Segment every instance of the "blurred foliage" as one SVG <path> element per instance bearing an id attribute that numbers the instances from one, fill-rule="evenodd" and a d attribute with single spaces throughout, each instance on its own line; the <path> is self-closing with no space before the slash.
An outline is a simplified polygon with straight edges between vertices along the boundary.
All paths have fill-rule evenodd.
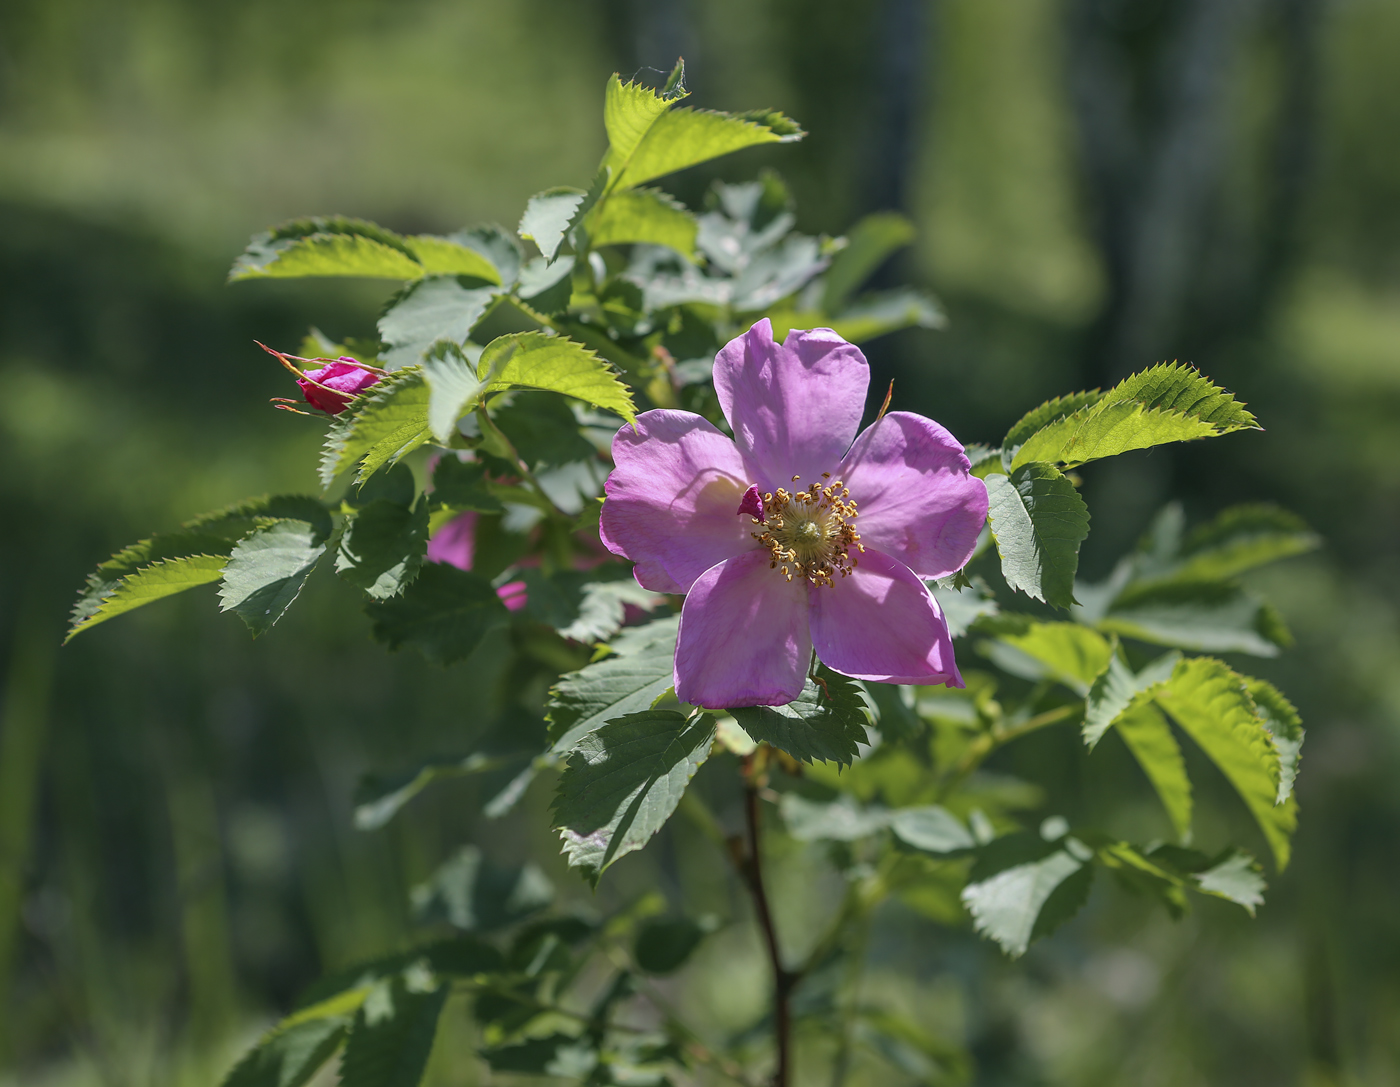
<path id="1" fill-rule="evenodd" d="M 1266 435 L 1128 455 L 1082 474 L 1095 521 L 1084 570 L 1098 577 L 1170 496 L 1197 522 L 1241 494 L 1290 506 L 1326 539 L 1323 552 L 1253 577 L 1284 612 L 1299 645 L 1260 672 L 1286 687 L 1311 727 L 1295 861 L 1254 923 L 1208 903 L 1182 923 L 1124 908 L 1123 892 L 1103 886 L 1080 917 L 1011 967 L 967 931 L 930 927 L 959 909 L 936 894 L 883 912 L 869 934 L 869 999 L 970 1045 L 980 1083 L 1392 1083 L 1400 1073 L 1400 928 L 1396 923 L 1400 677 L 1400 320 L 1399 8 L 1385 0 L 1160 3 L 1156 0 L 829 2 L 346 3 L 11 0 L 0 12 L 0 447 L 6 458 L 0 615 L 5 691 L 0 773 L 5 798 L 33 781 L 35 804 L 0 803 L 0 892 L 19 906 L 6 993 L 6 1056 L 22 1083 L 207 1083 L 311 979 L 368 950 L 400 947 L 410 924 L 409 893 L 468 838 L 500 862 L 531 855 L 564 894 L 606 912 L 646 889 L 742 920 L 741 892 L 695 859 L 708 846 L 690 823 L 669 828 L 659 850 L 621 862 L 593 900 L 557 858 L 538 789 L 509 820 L 465 822 L 507 779 L 471 778 L 428 794 L 383 832 L 353 829 L 354 782 L 369 767 L 406 767 L 510 734 L 531 676 L 483 693 L 472 672 L 382 653 L 329 594 L 253 644 L 235 619 L 182 599 L 49 653 L 91 561 L 148 529 L 276 484 L 299 490 L 318 434 L 259 405 L 286 381 L 250 340 L 297 343 L 311 323 L 340 340 L 371 334 L 376 289 L 347 283 L 222 286 L 229 257 L 267 223 L 317 208 L 373 218 L 405 233 L 513 217 L 525 196 L 564 176 L 588 177 L 603 142 L 595 92 L 607 73 L 688 58 L 696 100 L 723 109 L 766 103 L 800 118 L 813 135 L 784 161 L 806 232 L 837 232 L 894 194 L 921 229 L 905 271 L 940 293 L 951 319 L 946 332 L 907 332 L 871 348 L 876 380 L 966 440 L 992 440 L 1043 398 L 1173 357 L 1191 361 L 1249 402 Z M 744 1029 L 761 1013 L 766 978 L 754 933 L 741 923 L 719 931 L 669 990 L 694 1019 L 716 1032 Z M 841 888 L 817 883 L 819 848 L 774 836 L 778 920 L 797 943 L 818 933 Z M 993 765 L 1041 790 L 1007 800 L 1074 814 L 1075 796 L 1045 796 L 1078 739 L 1046 731 Z M 463 1010 L 452 1005 L 430 1071 L 442 1083 L 478 1083 Z M 1147 837 L 1159 819 L 1146 784 L 1120 789 L 1113 818 Z M 1196 798 L 1206 824 L 1236 819 L 1223 779 Z M 1126 749 L 1104 743 L 1090 772 L 1131 783 Z M 693 201 L 715 175 L 697 169 L 676 190 Z M 1172 307 L 1143 316 L 1144 283 Z M 1116 129 L 1090 108 L 1121 104 Z"/>

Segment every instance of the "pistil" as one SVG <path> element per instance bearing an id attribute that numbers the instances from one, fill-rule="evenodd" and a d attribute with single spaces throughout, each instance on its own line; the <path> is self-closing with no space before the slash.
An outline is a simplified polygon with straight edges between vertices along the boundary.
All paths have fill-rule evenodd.
<path id="1" fill-rule="evenodd" d="M 751 535 L 771 552 L 770 568 L 779 569 L 787 581 L 799 576 L 817 586 L 834 586 L 836 577 L 848 577 L 857 564 L 857 555 L 865 550 L 853 523 L 857 515 L 856 503 L 841 480 L 828 483 L 814 483 L 804 490 L 779 489 L 762 495 L 762 512 L 751 520 L 760 529 Z M 823 473 L 823 480 L 830 480 L 830 473 Z"/>

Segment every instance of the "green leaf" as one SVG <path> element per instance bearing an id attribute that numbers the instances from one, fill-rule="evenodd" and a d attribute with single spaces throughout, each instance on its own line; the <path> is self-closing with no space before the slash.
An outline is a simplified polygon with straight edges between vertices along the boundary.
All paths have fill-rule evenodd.
<path id="1" fill-rule="evenodd" d="M 1072 466 L 1134 450 L 1172 442 L 1219 435 L 1246 428 L 1259 429 L 1256 420 L 1232 396 L 1189 367 L 1164 363 L 1132 376 L 1097 399 L 1027 436 L 1012 462 L 1012 469 L 1034 461 L 1055 462 Z M 1019 437 L 1030 426 L 1026 419 L 1011 431 Z M 1031 415 L 1047 411 L 1049 404 Z"/>
<path id="2" fill-rule="evenodd" d="M 483 1048 L 478 1052 L 494 1072 L 530 1073 L 566 1078 L 575 1083 L 588 1082 L 585 1078 L 598 1064 L 598 1054 L 587 1036 L 576 1037 L 559 1033 L 540 1038 L 530 1038 L 522 1042 Z"/>
<path id="3" fill-rule="evenodd" d="M 1031 659 L 1043 676 L 1063 683 L 1082 697 L 1088 694 L 1097 677 L 1106 672 L 1114 651 L 1108 641 L 1091 629 L 1076 623 L 1058 623 L 1032 623 L 1024 633 L 1001 636 L 999 643 Z"/>
<path id="4" fill-rule="evenodd" d="M 896 837 L 906 844 L 922 851 L 935 854 L 946 854 L 973 848 L 976 842 L 960 820 L 946 809 L 935 805 L 899 809 L 890 814 L 889 824 Z"/>
<path id="5" fill-rule="evenodd" d="M 413 646 L 434 663 L 447 665 L 468 657 L 491 630 L 505 623 L 509 615 L 489 581 L 479 575 L 446 564 L 427 563 L 402 595 L 383 601 L 371 601 L 365 608 L 372 621 L 374 637 L 395 650 L 405 645 Z"/>
<path id="6" fill-rule="evenodd" d="M 478 375 L 490 392 L 514 387 L 526 387 L 561 393 L 617 413 L 629 422 L 635 420 L 635 409 L 630 393 L 610 365 L 590 350 L 572 339 L 535 332 L 526 332 L 498 337 L 485 348 L 478 364 Z"/>
<path id="7" fill-rule="evenodd" d="M 421 496 L 413 509 L 382 499 L 369 502 L 349 520 L 336 555 L 336 570 L 345 580 L 362 589 L 374 600 L 384 600 L 399 594 L 412 582 L 422 567 L 428 539 L 428 500 Z"/>
<path id="8" fill-rule="evenodd" d="M 454 455 L 446 454 L 437 463 L 432 472 L 432 497 L 440 506 L 459 511 L 472 510 L 479 512 L 500 512 L 504 509 L 499 500 L 488 491 L 484 468 L 480 463 L 460 460 Z"/>
<path id="9" fill-rule="evenodd" d="M 1046 934 L 1075 914 L 1086 899 L 1093 872 L 1084 862 L 1092 855 L 1088 849 L 1070 838 L 1062 848 L 1031 834 L 1015 834 L 994 841 L 981 852 L 961 897 L 979 933 L 996 941 L 1011 958 L 1022 956 L 1034 938 Z"/>
<path id="10" fill-rule="evenodd" d="M 463 847 L 436 870 L 429 880 L 413 888 L 410 897 L 417 921 L 427 924 L 444 921 L 459 929 L 487 932 L 515 923 L 550 905 L 554 898 L 553 885 L 541 870 L 531 863 L 501 866 L 488 861 L 476 846 Z"/>
<path id="11" fill-rule="evenodd" d="M 441 443 L 446 444 L 456 431 L 458 419 L 474 407 L 480 395 L 481 385 L 474 368 L 457 344 L 438 342 L 428 352 L 423 363 L 423 373 L 429 387 L 428 424 L 433 436 Z"/>
<path id="12" fill-rule="evenodd" d="M 250 498 L 218 510 L 198 516 L 184 523 L 183 528 L 191 532 L 217 534 L 233 542 L 268 519 L 291 519 L 305 521 L 313 526 L 318 542 L 329 538 L 333 527 L 330 513 L 323 502 L 313 496 L 295 495 L 277 495 Z"/>
<path id="13" fill-rule="evenodd" d="M 419 363 L 435 342 L 446 341 L 458 345 L 464 344 L 500 292 L 498 287 L 480 285 L 478 281 L 456 276 L 431 276 L 412 284 L 393 298 L 378 322 L 379 335 L 389 347 L 384 358 L 389 369 L 396 370 Z"/>
<path id="14" fill-rule="evenodd" d="M 861 284 L 896 251 L 912 242 L 916 235 L 914 224 L 904 216 L 894 212 L 878 212 L 862 218 L 848 233 L 845 247 L 834 257 L 824 280 L 821 307 L 826 314 L 836 314 L 843 308 Z"/>
<path id="15" fill-rule="evenodd" d="M 611 721 L 581 739 L 569 757 L 554 804 L 554 826 L 559 827 L 569 865 L 584 868 L 594 884 L 605 869 L 621 857 L 644 846 L 674 812 L 692 776 L 708 756 L 715 729 L 714 717 L 705 713 L 691 721 L 677 712 L 652 710 L 628 715 Z"/>
<path id="16" fill-rule="evenodd" d="M 679 616 L 673 615 L 628 630 L 612 642 L 611 648 L 616 655 L 562 676 L 551 690 L 548 706 L 549 735 L 556 753 L 570 752 L 581 739 L 603 725 L 608 720 L 647 709 L 673 685 L 674 656 Z"/>
<path id="17" fill-rule="evenodd" d="M 603 164 L 613 169 L 612 191 L 633 188 L 646 182 L 751 146 L 800 140 L 805 133 L 782 113 L 768 111 L 739 115 L 677 107 L 655 116 L 629 155 L 624 155 L 614 142 Z M 635 113 L 639 119 L 645 110 Z M 609 125 L 610 141 L 613 128 Z"/>
<path id="18" fill-rule="evenodd" d="M 698 227 L 695 217 L 679 203 L 663 192 L 653 189 L 635 189 L 614 194 L 596 207 L 585 222 L 593 246 L 639 243 L 666 246 L 691 260 L 695 259 L 695 244 Z"/>
<path id="19" fill-rule="evenodd" d="M 1171 677 L 1180 658 L 1180 653 L 1165 654 L 1136 674 L 1115 653 L 1107 660 L 1107 667 L 1095 678 L 1087 695 L 1082 734 L 1085 743 L 1090 749 L 1094 748 L 1105 733 L 1140 695 L 1165 682 Z"/>
<path id="20" fill-rule="evenodd" d="M 1009 477 L 995 472 L 985 477 L 989 499 L 989 520 L 1001 562 L 1002 571 L 1009 588 L 1065 609 L 1074 603 L 1073 588 L 1080 543 L 1088 535 L 1089 516 L 1087 507 L 1071 482 L 1055 468 L 1047 464 L 1028 464 L 1014 470 Z"/>
<path id="21" fill-rule="evenodd" d="M 491 260 L 479 250 L 468 246 L 453 238 L 433 235 L 414 235 L 403 239 L 406 245 L 423 266 L 423 273 L 429 275 L 461 275 L 486 280 L 495 284 L 501 284 L 501 274 Z"/>
<path id="22" fill-rule="evenodd" d="M 817 674 L 822 686 L 809 677 L 797 699 L 783 706 L 737 707 L 729 711 L 753 740 L 777 747 L 803 762 L 831 761 L 841 765 L 849 765 L 857 755 L 859 746 L 869 742 L 866 726 L 869 718 L 858 683 L 821 665 Z"/>
<path id="23" fill-rule="evenodd" d="M 910 288 L 899 289 L 862 295 L 837 315 L 815 310 L 778 310 L 769 313 L 775 340 L 782 340 L 792 329 L 807 329 L 815 327 L 830 327 L 849 342 L 858 343 L 910 327 L 937 329 L 946 326 L 946 318 L 935 300 L 926 293 Z"/>
<path id="24" fill-rule="evenodd" d="M 319 540 L 315 527 L 308 522 L 288 519 L 261 526 L 242 539 L 234 548 L 223 570 L 219 595 L 221 611 L 235 611 L 256 637 L 269 629 L 276 623 L 299 594 L 309 575 L 326 549 L 325 541 Z"/>
<path id="25" fill-rule="evenodd" d="M 1319 538 L 1297 517 L 1276 507 L 1261 505 L 1228 508 L 1213 521 L 1194 530 L 1183 543 L 1180 557 L 1169 572 L 1173 580 L 1226 580 L 1250 569 L 1313 550 L 1320 544 Z"/>
<path id="26" fill-rule="evenodd" d="M 685 917 L 647 918 L 640 926 L 635 939 L 633 956 L 639 969 L 648 974 L 664 976 L 675 972 L 686 962 L 703 941 L 715 928 L 714 924 L 704 924 Z"/>
<path id="27" fill-rule="evenodd" d="M 409 974 L 407 979 L 397 977 L 374 986 L 356 1016 L 341 1061 L 339 1082 L 342 1087 L 418 1087 L 431 1051 L 439 1017 L 449 991 L 446 985 L 420 989 L 413 986 L 413 975 Z"/>
<path id="28" fill-rule="evenodd" d="M 1135 701 L 1115 719 L 1114 726 L 1153 786 L 1179 839 L 1183 842 L 1190 841 L 1193 803 L 1191 786 L 1180 747 L 1165 717 L 1151 700 L 1145 698 Z"/>
<path id="29" fill-rule="evenodd" d="M 1246 687 L 1264 724 L 1272 737 L 1280 758 L 1279 790 L 1275 804 L 1283 804 L 1291 795 L 1296 777 L 1304 735 L 1301 719 L 1295 707 L 1276 687 L 1266 681 L 1245 676 Z"/>
<path id="30" fill-rule="evenodd" d="M 365 999 L 367 987 L 340 993 L 289 1016 L 270 1031 L 244 1056 L 223 1081 L 222 1087 L 303 1087 L 340 1047 L 358 1009 Z"/>
<path id="31" fill-rule="evenodd" d="M 601 167 L 611 170 L 614 180 L 618 177 L 658 118 L 670 108 L 677 99 L 664 97 L 642 84 L 622 81 L 615 73 L 605 88 L 604 120 L 609 146 Z"/>
<path id="32" fill-rule="evenodd" d="M 1267 604 L 1237 584 L 1225 582 L 1161 582 L 1131 586 L 1117 597 L 1106 615 L 1095 624 L 1100 630 L 1151 643 L 1209 652 L 1241 652 L 1264 657 L 1276 656 L 1280 647 L 1290 645 L 1289 635 L 1277 613 Z"/>
<path id="33" fill-rule="evenodd" d="M 349 421 L 331 424 L 323 456 L 321 478 L 324 485 L 341 473 L 359 463 L 358 481 L 362 482 L 384 465 L 396 463 L 403 456 L 427 442 L 431 437 L 428 421 L 428 407 L 431 393 L 421 370 L 415 367 L 396 372 L 353 402 L 347 413 Z"/>
<path id="34" fill-rule="evenodd" d="M 553 261 L 577 210 L 587 195 L 583 190 L 558 186 L 530 197 L 517 229 L 519 236 L 533 241 L 547 261 Z"/>
<path id="35" fill-rule="evenodd" d="M 816 841 L 820 840 L 848 842 L 863 839 L 886 828 L 890 822 L 890 813 L 880 808 L 864 808 L 849 795 L 842 794 L 830 803 L 810 800 L 796 793 L 788 792 L 781 797 L 780 810 L 791 837 L 798 841 Z"/>
<path id="36" fill-rule="evenodd" d="M 424 268 L 404 238 L 371 222 L 352 218 L 334 216 L 304 218 L 290 221 L 253 237 L 245 251 L 235 262 L 229 274 L 229 282 L 247 278 L 334 275 L 368 276 L 411 280 L 423 274 Z"/>
<path id="37" fill-rule="evenodd" d="M 84 630 L 147 603 L 220 578 L 232 544 L 219 534 L 190 531 L 157 535 L 126 548 L 99 566 L 89 578 L 72 610 L 65 642 Z"/>
<path id="38" fill-rule="evenodd" d="M 945 588 L 935 583 L 929 583 L 930 590 L 943 613 L 951 638 L 961 638 L 980 618 L 990 618 L 999 614 L 999 607 L 991 591 L 980 577 L 975 577 L 963 588 Z"/>
<path id="39" fill-rule="evenodd" d="M 1229 780 L 1255 818 L 1271 848 L 1278 869 L 1286 868 L 1290 852 L 1290 837 L 1296 826 L 1296 808 L 1291 798 L 1282 804 L 1277 803 L 1280 792 L 1280 754 L 1246 687 L 1244 679 L 1217 660 L 1196 658 L 1180 662 L 1168 684 L 1154 695 L 1157 702 L 1200 747 Z"/>
<path id="40" fill-rule="evenodd" d="M 931 1035 L 909 1019 L 887 1010 L 873 1007 L 859 1007 L 857 1011 L 855 1038 L 865 1047 L 919 1084 L 931 1087 L 957 1087 L 972 1081 L 972 1064 L 967 1052 L 957 1045 Z"/>
<path id="41" fill-rule="evenodd" d="M 1046 427 L 1074 414 L 1082 409 L 1096 404 L 1102 397 L 1100 390 L 1090 390 L 1071 394 L 1050 400 L 1029 412 L 1018 421 L 1008 432 L 1002 445 L 1005 449 L 1014 451 L 1034 434 Z"/>
<path id="42" fill-rule="evenodd" d="M 629 576 L 615 581 L 594 581 L 583 585 L 576 618 L 567 625 L 559 628 L 559 632 L 563 637 L 582 642 L 590 643 L 608 638 L 621 629 L 626 619 L 625 610 L 628 605 L 647 611 L 652 611 L 666 603 L 667 597 L 643 588 Z"/>
<path id="43" fill-rule="evenodd" d="M 1254 917 L 1256 907 L 1263 904 L 1263 894 L 1266 886 L 1261 870 L 1252 856 L 1242 851 L 1234 851 L 1207 870 L 1199 873 L 1195 877 L 1200 890 L 1236 903 L 1244 907 L 1250 915 Z"/>

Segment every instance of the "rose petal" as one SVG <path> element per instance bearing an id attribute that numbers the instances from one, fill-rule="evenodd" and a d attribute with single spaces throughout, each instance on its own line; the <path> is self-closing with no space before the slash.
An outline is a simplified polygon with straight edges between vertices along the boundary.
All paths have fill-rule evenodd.
<path id="1" fill-rule="evenodd" d="M 714 566 L 694 582 L 682 610 L 675 659 L 675 690 L 680 701 L 709 708 L 786 704 L 796 698 L 803 688 L 811 654 L 805 581 L 788 581 L 770 567 L 771 557 L 766 551 L 745 554 Z"/>
<path id="2" fill-rule="evenodd" d="M 478 514 L 468 510 L 460 514 L 445 523 L 435 531 L 427 543 L 426 561 L 452 565 L 462 570 L 471 570 L 474 556 L 474 535 Z"/>
<path id="3" fill-rule="evenodd" d="M 836 473 L 849 489 L 859 511 L 855 526 L 864 545 L 894 557 L 924 579 L 942 577 L 962 568 L 970 558 L 987 515 L 988 501 L 984 483 L 968 473 L 969 464 L 962 447 L 945 428 L 925 417 L 908 412 L 892 412 L 863 432 L 857 439 Z"/>
<path id="4" fill-rule="evenodd" d="M 833 587 L 809 586 L 811 637 L 819 658 L 829 667 L 853 678 L 895 683 L 964 685 L 956 666 L 951 638 L 939 607 L 923 583 L 905 565 L 875 550 L 866 550 L 852 575 L 837 579 Z"/>
<path id="5" fill-rule="evenodd" d="M 735 442 L 758 483 L 768 492 L 781 486 L 793 489 L 792 477 L 798 474 L 806 485 L 821 480 L 821 473 L 832 471 L 855 437 L 864 408 L 870 370 L 862 353 L 830 329 L 792 330 L 781 346 L 773 341 L 770 321 L 765 318 L 721 349 L 715 361 L 714 381 L 721 407 L 734 432 Z"/>
<path id="6" fill-rule="evenodd" d="M 636 562 L 635 576 L 642 586 L 657 592 L 686 593 L 698 577 L 719 562 L 757 547 L 751 520 L 735 512 L 750 481 L 734 443 L 702 417 L 688 412 L 660 409 L 639 414 L 636 429 L 625 425 L 614 438 L 612 450 L 616 466 L 605 484 L 607 497 L 600 516 L 600 538 L 610 551 Z"/>

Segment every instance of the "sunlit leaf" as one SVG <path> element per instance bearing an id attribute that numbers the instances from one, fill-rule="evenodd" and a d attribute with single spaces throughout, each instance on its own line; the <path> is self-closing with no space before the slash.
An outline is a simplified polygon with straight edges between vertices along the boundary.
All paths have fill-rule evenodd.
<path id="1" fill-rule="evenodd" d="M 414 283 L 393 298 L 378 323 L 379 334 L 388 347 L 384 360 L 389 369 L 397 370 L 422 362 L 426 352 L 437 342 L 446 341 L 460 346 L 467 340 L 472 330 L 486 313 L 500 289 L 464 277 L 434 275 Z"/>
<path id="2" fill-rule="evenodd" d="M 264 633 L 276 623 L 299 594 L 307 578 L 326 549 L 325 541 L 319 541 L 314 525 L 298 520 L 280 520 L 256 529 L 236 545 L 223 569 L 220 593 L 221 611 L 235 611 L 255 636 Z"/>
<path id="3" fill-rule="evenodd" d="M 1008 587 L 1064 609 L 1073 603 L 1073 587 L 1080 543 L 1087 536 L 1089 523 L 1088 509 L 1070 480 L 1049 464 L 1028 464 L 1016 469 L 1009 477 L 995 472 L 986 477 L 990 523 Z"/>
<path id="4" fill-rule="evenodd" d="M 695 217 L 679 203 L 661 191 L 653 189 L 635 189 L 615 193 L 599 205 L 585 221 L 593 246 L 636 243 L 660 245 L 674 250 L 689 259 L 694 259 L 696 235 L 698 227 Z"/>
<path id="5" fill-rule="evenodd" d="M 521 237 L 534 241 L 546 260 L 554 260 L 570 223 L 587 194 L 582 190 L 565 187 L 548 189 L 531 197 L 521 218 L 517 231 Z"/>
<path id="6" fill-rule="evenodd" d="M 592 351 L 573 340 L 560 336 L 526 332 L 496 338 L 486 347 L 478 364 L 478 375 L 490 391 L 518 386 L 562 393 L 617 413 L 630 422 L 636 417 L 630 391 L 618 379 L 612 367 Z"/>

